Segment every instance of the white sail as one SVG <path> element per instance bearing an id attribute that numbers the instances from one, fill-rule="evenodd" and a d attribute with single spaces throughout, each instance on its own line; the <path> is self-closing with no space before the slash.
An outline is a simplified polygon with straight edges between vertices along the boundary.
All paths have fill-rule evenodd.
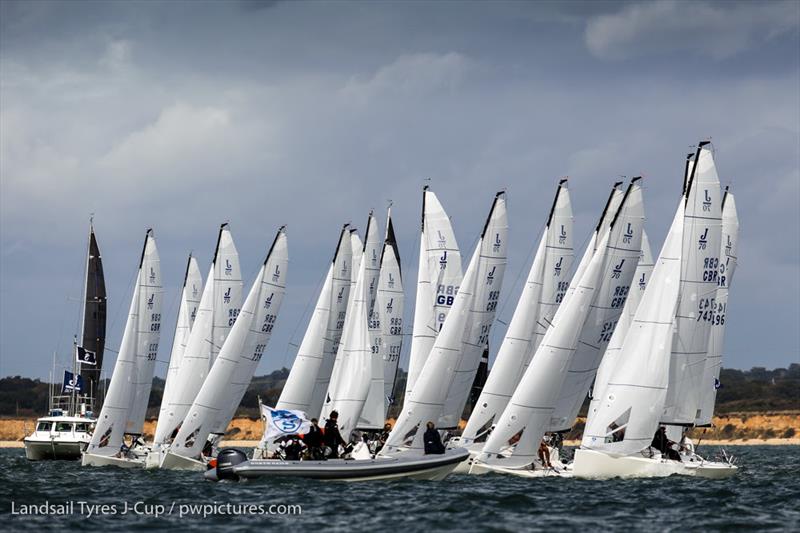
<path id="1" fill-rule="evenodd" d="M 513 316 L 490 373 L 461 437 L 464 446 L 484 439 L 494 423 L 503 411 L 526 369 L 535 350 L 534 342 L 536 327 L 546 328 L 541 324 L 548 323 L 553 317 L 542 314 L 556 309 L 568 286 L 568 275 L 573 261 L 572 232 L 573 219 L 570 199 L 565 180 L 561 180 L 541 239 L 526 282 Z M 555 282 L 547 283 L 552 292 L 546 296 L 541 295 L 545 277 L 554 278 Z M 540 302 L 547 302 L 546 307 Z"/>
<path id="2" fill-rule="evenodd" d="M 156 429 L 155 442 L 166 443 L 179 430 L 184 418 L 195 399 L 215 359 L 226 339 L 238 315 L 241 306 L 242 284 L 238 255 L 227 223 L 221 225 L 214 257 L 198 308 L 198 313 L 191 331 L 175 381 L 176 385 L 174 394 L 166 408 L 165 417 L 160 418 Z"/>
<path id="3" fill-rule="evenodd" d="M 719 181 L 709 145 L 705 142 L 699 145 L 687 187 L 684 223 L 681 280 L 678 308 L 675 316 L 676 332 L 673 342 L 669 384 L 662 422 L 676 424 L 693 424 L 698 415 L 706 355 L 711 330 L 712 308 L 716 296 L 721 238 L 721 197 Z"/>
<path id="4" fill-rule="evenodd" d="M 477 369 L 480 356 L 486 346 L 498 299 L 506 263 L 507 229 L 507 216 L 504 193 L 497 193 L 492 207 L 450 314 L 438 336 L 410 397 L 406 398 L 402 411 L 387 441 L 385 449 L 389 451 L 403 447 L 422 450 L 424 426 L 428 421 L 438 422 L 441 427 L 457 424 Z"/>
<path id="5" fill-rule="evenodd" d="M 673 334 L 673 324 L 677 303 L 680 281 L 684 202 L 682 198 L 654 269 L 635 314 L 634 320 L 625 337 L 611 376 L 605 390 L 599 395 L 597 408 L 589 414 L 583 436 L 582 447 L 622 455 L 635 454 L 648 447 L 658 426 L 666 395 L 670 354 Z"/>
<path id="6" fill-rule="evenodd" d="M 354 266 L 359 269 L 363 260 L 365 270 L 363 282 L 366 310 L 368 317 L 375 302 L 380 266 L 379 262 L 380 244 L 379 233 L 374 215 L 370 211 L 363 245 L 356 232 L 351 231 L 351 242 L 354 260 Z M 350 314 L 352 307 L 357 304 L 357 300 L 351 297 L 348 303 L 342 335 L 340 342 L 320 415 L 321 420 L 327 419 L 333 407 L 334 398 L 349 397 L 353 395 L 352 391 L 340 390 L 340 387 L 347 387 L 351 381 L 350 377 L 342 374 L 352 368 L 352 361 L 344 362 L 349 335 L 353 332 L 352 328 L 362 326 L 356 320 L 348 321 L 346 317 Z M 358 282 L 359 272 L 356 272 L 355 282 Z M 351 285 L 351 292 L 355 290 L 355 285 Z M 352 424 L 349 429 L 353 429 Z"/>
<path id="7" fill-rule="evenodd" d="M 400 258 L 390 212 L 388 212 L 386 232 L 380 258 L 380 273 L 376 298 L 369 320 L 369 324 L 372 346 L 372 379 L 369 392 L 358 425 L 358 429 L 381 429 L 384 424 L 390 404 L 393 400 L 393 389 L 402 347 L 404 299 Z"/>
<path id="8" fill-rule="evenodd" d="M 654 264 L 649 240 L 645 231 L 642 230 L 642 252 L 635 272 L 631 290 L 624 305 L 622 314 L 614 329 L 610 340 L 603 356 L 595 378 L 595 382 L 592 388 L 591 402 L 588 412 L 593 413 L 599 408 L 599 401 L 604 395 L 605 390 L 617 364 L 624 340 L 633 322 L 634 317 L 652 275 Z"/>
<path id="9" fill-rule="evenodd" d="M 461 254 L 448 216 L 435 194 L 426 185 L 423 189 L 422 224 L 421 231 L 417 287 L 407 379 L 404 398 L 410 398 L 412 390 L 454 302 L 462 280 Z"/>
<path id="10" fill-rule="evenodd" d="M 170 453 L 198 459 L 210 434 L 223 435 L 240 402 L 265 351 L 278 315 L 285 292 L 286 275 L 288 264 L 288 254 L 285 228 L 281 226 L 227 339 L 213 365 L 170 448 Z"/>
<path id="11" fill-rule="evenodd" d="M 607 276 L 601 280 L 579 338 L 576 350 L 572 357 L 550 420 L 549 431 L 566 431 L 571 428 L 585 399 L 620 316 L 629 293 L 641 253 L 642 231 L 644 216 L 641 188 L 638 184 L 639 178 L 634 178 L 623 200 L 625 208 L 619 211 L 617 216 L 625 219 L 621 238 L 608 253 L 608 259 L 614 265 Z"/>
<path id="12" fill-rule="evenodd" d="M 349 295 L 351 261 L 352 255 L 348 225 L 344 225 L 340 233 L 335 253 L 313 312 L 286 383 L 275 409 L 298 410 L 306 413 L 319 412 L 330 375 L 344 322 L 345 310 Z M 324 382 L 325 389 L 321 389 Z"/>
<path id="13" fill-rule="evenodd" d="M 734 195 L 726 190 L 722 202 L 722 247 L 720 253 L 720 261 L 718 279 L 718 286 L 713 310 L 711 331 L 701 390 L 701 398 L 699 408 L 699 414 L 694 424 L 698 426 L 706 426 L 711 424 L 715 405 L 717 391 L 720 385 L 719 378 L 723 353 L 723 345 L 729 294 L 729 289 L 731 285 L 737 263 L 737 248 L 739 228 L 739 224 Z"/>
<path id="14" fill-rule="evenodd" d="M 111 456 L 119 452 L 125 434 L 141 434 L 144 414 L 149 396 L 149 387 L 145 397 L 142 382 L 149 370 L 149 378 L 152 383 L 152 364 L 155 360 L 160 334 L 160 320 L 162 297 L 160 262 L 152 231 L 148 230 L 146 235 L 128 317 L 108 391 L 90 443 L 86 453 Z"/>
<path id="15" fill-rule="evenodd" d="M 176 379 L 190 333 L 198 310 L 202 288 L 202 277 L 196 259 L 190 254 L 187 264 L 183 286 L 180 299 L 179 310 L 169 363 L 158 420 L 165 416 L 176 389 Z M 163 442 L 154 441 L 155 445 L 163 444 Z"/>
<path id="16" fill-rule="evenodd" d="M 581 262 L 586 265 L 579 277 L 574 278 L 566 297 L 556 313 L 552 323 L 518 386 L 480 454 L 479 460 L 486 463 L 501 464 L 512 467 L 530 464 L 535 457 L 540 442 L 547 429 L 568 369 L 579 343 L 580 334 L 589 315 L 603 281 L 614 275 L 619 263 L 614 256 L 628 233 L 628 223 L 632 223 L 635 232 L 641 233 L 642 213 L 641 189 L 638 183 L 631 183 L 609 229 L 604 231 L 602 224 L 598 226 L 597 251 L 593 253 L 590 245 Z M 499 454 L 516 441 L 511 458 L 504 458 Z"/>
<path id="17" fill-rule="evenodd" d="M 359 268 L 359 272 L 345 321 L 345 329 L 336 362 L 339 371 L 336 386 L 328 391 L 329 401 L 323 406 L 322 417 L 327 418 L 334 409 L 339 413 L 338 424 L 344 438 L 348 439 L 351 431 L 355 429 L 370 388 L 372 358 L 367 319 L 368 295 L 366 277 L 366 261 L 361 260 Z"/>

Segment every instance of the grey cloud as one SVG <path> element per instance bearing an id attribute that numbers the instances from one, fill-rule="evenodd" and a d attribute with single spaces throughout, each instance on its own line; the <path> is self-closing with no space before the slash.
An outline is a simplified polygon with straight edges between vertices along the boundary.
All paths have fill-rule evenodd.
<path id="1" fill-rule="evenodd" d="M 684 2 L 677 0 L 658 0 L 626 5 L 616 13 L 599 15 L 590 19 L 586 28 L 586 43 L 590 51 L 599 58 L 615 60 L 638 56 L 676 52 L 699 54 L 716 59 L 723 59 L 737 54 L 749 48 L 787 32 L 796 31 L 800 22 L 800 4 L 791 0 L 762 2 L 725 2 L 712 4 L 707 2 Z"/>

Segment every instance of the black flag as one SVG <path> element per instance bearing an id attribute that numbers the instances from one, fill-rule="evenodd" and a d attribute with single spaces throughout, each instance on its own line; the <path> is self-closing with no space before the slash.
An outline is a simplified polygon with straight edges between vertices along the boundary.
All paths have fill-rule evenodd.
<path id="1" fill-rule="evenodd" d="M 87 350 L 80 346 L 77 346 L 77 361 L 82 364 L 95 365 L 97 364 L 96 356 L 95 352 Z"/>

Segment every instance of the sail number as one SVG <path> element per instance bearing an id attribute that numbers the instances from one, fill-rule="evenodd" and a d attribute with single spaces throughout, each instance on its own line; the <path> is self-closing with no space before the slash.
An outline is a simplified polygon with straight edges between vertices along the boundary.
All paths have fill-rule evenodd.
<path id="1" fill-rule="evenodd" d="M 160 324 L 161 314 L 159 313 L 152 313 L 151 316 L 151 320 L 150 331 L 152 332 L 156 332 L 160 331 Z"/>
<path id="2" fill-rule="evenodd" d="M 613 334 L 616 325 L 618 321 L 616 320 L 612 320 L 604 323 L 599 337 L 597 343 L 605 343 L 609 342 Z"/>
<path id="3" fill-rule="evenodd" d="M 497 303 L 499 296 L 500 290 L 496 291 L 490 291 L 488 297 L 488 302 L 486 308 L 486 312 L 492 312 L 496 310 Z"/>
<path id="4" fill-rule="evenodd" d="M 562 281 L 557 283 L 555 298 L 555 303 L 561 303 L 567 290 L 569 286 L 569 281 Z"/>
<path id="5" fill-rule="evenodd" d="M 629 292 L 629 286 L 617 286 L 615 288 L 610 307 L 614 309 L 623 307 Z"/>
<path id="6" fill-rule="evenodd" d="M 716 282 L 718 277 L 719 261 L 718 257 L 708 257 L 704 259 L 703 271 L 703 275 L 702 280 L 708 282 Z"/>
<path id="7" fill-rule="evenodd" d="M 251 359 L 252 361 L 256 362 L 260 361 L 262 357 L 266 347 L 266 346 L 265 342 L 261 344 L 256 344 L 253 355 Z"/>
<path id="8" fill-rule="evenodd" d="M 232 326 L 233 326 L 240 312 L 240 309 L 236 308 L 230 308 L 228 311 L 229 324 L 227 325 Z"/>
<path id="9" fill-rule="evenodd" d="M 277 317 L 272 314 L 266 314 L 264 320 L 261 330 L 262 333 L 271 333 L 272 330 Z"/>
<path id="10" fill-rule="evenodd" d="M 148 346 L 147 360 L 152 361 L 156 360 L 158 345 L 158 343 L 150 343 Z"/>
<path id="11" fill-rule="evenodd" d="M 452 306 L 459 287 L 452 285 L 447 285 L 439 284 L 437 287 L 437 291 L 436 304 L 439 305 Z"/>
<path id="12" fill-rule="evenodd" d="M 391 318 L 390 322 L 389 335 L 402 335 L 402 318 Z"/>

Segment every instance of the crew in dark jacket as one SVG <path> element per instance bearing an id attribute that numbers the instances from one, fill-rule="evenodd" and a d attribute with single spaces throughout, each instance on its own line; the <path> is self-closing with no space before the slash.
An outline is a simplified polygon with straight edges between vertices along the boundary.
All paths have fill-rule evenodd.
<path id="1" fill-rule="evenodd" d="M 445 454 L 445 449 L 438 431 L 436 430 L 433 422 L 430 420 L 427 424 L 427 429 L 424 434 L 424 450 L 425 454 Z"/>
<path id="2" fill-rule="evenodd" d="M 666 429 L 664 426 L 660 426 L 656 432 L 650 446 L 658 450 L 669 459 L 673 460 L 680 461 L 680 454 L 670 446 L 675 444 L 673 441 L 669 440 L 666 434 Z"/>
<path id="3" fill-rule="evenodd" d="M 339 431 L 338 424 L 338 412 L 334 410 L 330 413 L 330 417 L 326 422 L 324 434 L 324 444 L 331 449 L 330 458 L 339 458 L 338 445 L 345 447 L 347 444 L 342 437 Z"/>
<path id="4" fill-rule="evenodd" d="M 304 436 L 304 442 L 308 447 L 311 458 L 317 460 L 324 459 L 323 449 L 324 439 L 322 429 L 319 427 L 317 418 L 311 418 L 311 427 Z"/>

